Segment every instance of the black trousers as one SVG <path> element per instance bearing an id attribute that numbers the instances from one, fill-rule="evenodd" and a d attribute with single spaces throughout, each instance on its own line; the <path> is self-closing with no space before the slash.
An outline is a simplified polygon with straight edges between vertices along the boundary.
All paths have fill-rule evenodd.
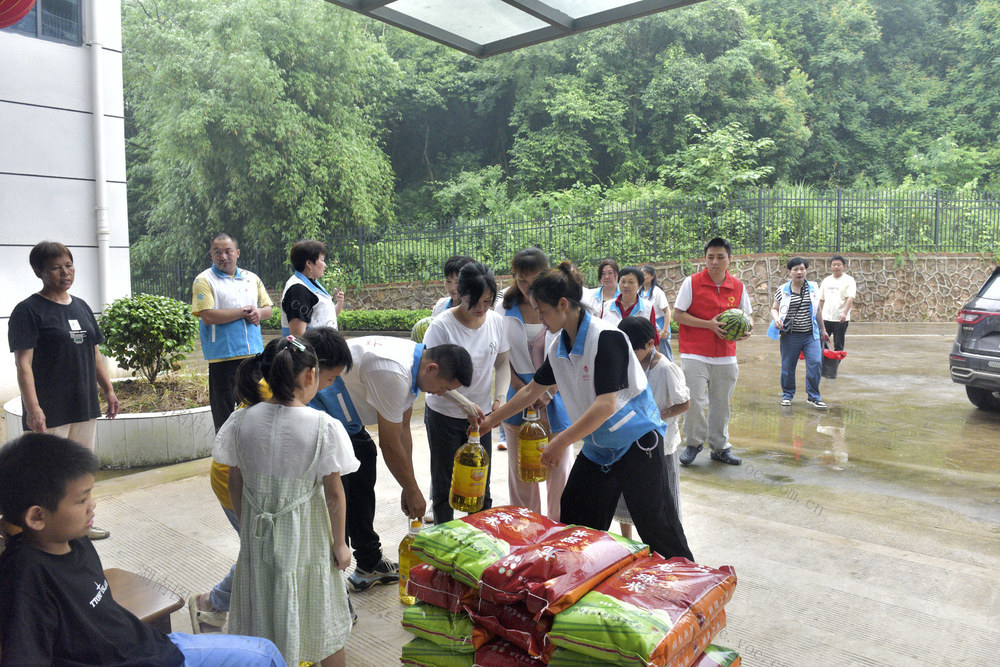
<path id="1" fill-rule="evenodd" d="M 682 557 L 693 560 L 670 490 L 663 458 L 662 438 L 657 435 L 657 444 L 650 451 L 644 451 L 635 442 L 620 459 L 609 466 L 603 466 L 590 461 L 582 453 L 577 456 L 561 498 L 561 522 L 569 524 L 576 524 L 600 530 L 608 530 L 612 522 L 619 496 L 623 497 L 640 539 L 665 558 Z"/>
<path id="2" fill-rule="evenodd" d="M 209 363 L 209 398 L 216 433 L 235 410 L 236 400 L 235 393 L 236 375 L 238 369 L 244 358 Z"/>
<path id="3" fill-rule="evenodd" d="M 834 350 L 841 351 L 845 349 L 845 335 L 850 321 L 839 322 L 841 321 L 830 321 L 824 320 L 824 326 L 827 333 L 833 340 Z"/>
<path id="4" fill-rule="evenodd" d="M 449 503 L 454 457 L 457 451 L 467 440 L 466 432 L 470 425 L 468 420 L 463 418 L 454 418 L 437 412 L 429 408 L 425 408 L 425 423 L 430 450 L 431 482 L 432 482 L 431 501 L 435 525 L 454 519 L 454 510 Z M 486 451 L 491 462 L 488 468 L 483 510 L 491 507 L 490 478 L 493 454 L 491 444 L 491 432 L 481 434 L 480 442 Z"/>
<path id="5" fill-rule="evenodd" d="M 383 555 L 379 536 L 374 530 L 373 525 L 376 507 L 375 487 L 377 475 L 377 446 L 365 428 L 350 436 L 355 454 L 360 463 L 359 470 L 341 477 L 346 497 L 346 531 L 349 544 L 353 550 L 358 569 L 370 571 L 379 563 Z"/>

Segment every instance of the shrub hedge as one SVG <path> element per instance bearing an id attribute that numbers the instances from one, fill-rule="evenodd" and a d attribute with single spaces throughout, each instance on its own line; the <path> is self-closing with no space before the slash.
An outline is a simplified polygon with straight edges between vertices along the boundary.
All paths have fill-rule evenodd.
<path id="1" fill-rule="evenodd" d="M 339 328 L 344 331 L 409 331 L 418 320 L 431 315 L 431 309 L 404 310 L 400 309 L 388 309 L 384 310 L 346 310 L 340 313 L 338 317 Z"/>

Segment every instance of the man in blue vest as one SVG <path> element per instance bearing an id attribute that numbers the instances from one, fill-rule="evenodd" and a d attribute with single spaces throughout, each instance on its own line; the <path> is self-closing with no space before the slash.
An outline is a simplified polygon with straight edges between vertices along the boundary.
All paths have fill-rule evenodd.
<path id="1" fill-rule="evenodd" d="M 271 317 L 273 305 L 262 282 L 255 274 L 236 267 L 240 252 L 236 239 L 223 231 L 212 238 L 210 253 L 213 264 L 194 279 L 192 312 L 200 319 L 199 330 L 204 357 L 209 363 L 209 392 L 214 424 L 217 431 L 235 409 L 235 374 L 242 360 L 263 351 L 260 322 Z"/>

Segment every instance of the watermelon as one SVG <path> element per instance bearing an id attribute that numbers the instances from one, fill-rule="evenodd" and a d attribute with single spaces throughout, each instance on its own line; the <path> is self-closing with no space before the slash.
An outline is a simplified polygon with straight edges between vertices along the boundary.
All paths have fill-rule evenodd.
<path id="1" fill-rule="evenodd" d="M 720 314 L 717 319 L 723 326 L 725 330 L 724 339 L 731 341 L 736 340 L 742 337 L 750 328 L 752 324 L 750 317 L 741 309 L 737 308 L 731 308 Z"/>
<path id="2" fill-rule="evenodd" d="M 411 340 L 417 343 L 422 343 L 425 334 L 428 327 L 432 320 L 432 317 L 428 316 L 417 321 L 413 326 L 411 330 Z"/>

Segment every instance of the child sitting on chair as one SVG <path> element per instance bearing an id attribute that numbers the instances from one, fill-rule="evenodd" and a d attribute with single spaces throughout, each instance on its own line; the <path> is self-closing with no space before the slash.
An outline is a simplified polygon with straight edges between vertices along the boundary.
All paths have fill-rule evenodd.
<path id="1" fill-rule="evenodd" d="M 281 666 L 286 664 L 274 645 L 266 639 L 227 635 L 189 635 L 178 633 L 167 635 L 145 624 L 113 600 L 98 554 L 86 536 L 93 521 L 95 504 L 92 493 L 98 462 L 92 452 L 70 440 L 45 433 L 28 433 L 0 448 L 0 514 L 23 531 L 11 539 L 0 557 L 0 649 L 3 664 L 110 665 L 240 665 Z"/>

